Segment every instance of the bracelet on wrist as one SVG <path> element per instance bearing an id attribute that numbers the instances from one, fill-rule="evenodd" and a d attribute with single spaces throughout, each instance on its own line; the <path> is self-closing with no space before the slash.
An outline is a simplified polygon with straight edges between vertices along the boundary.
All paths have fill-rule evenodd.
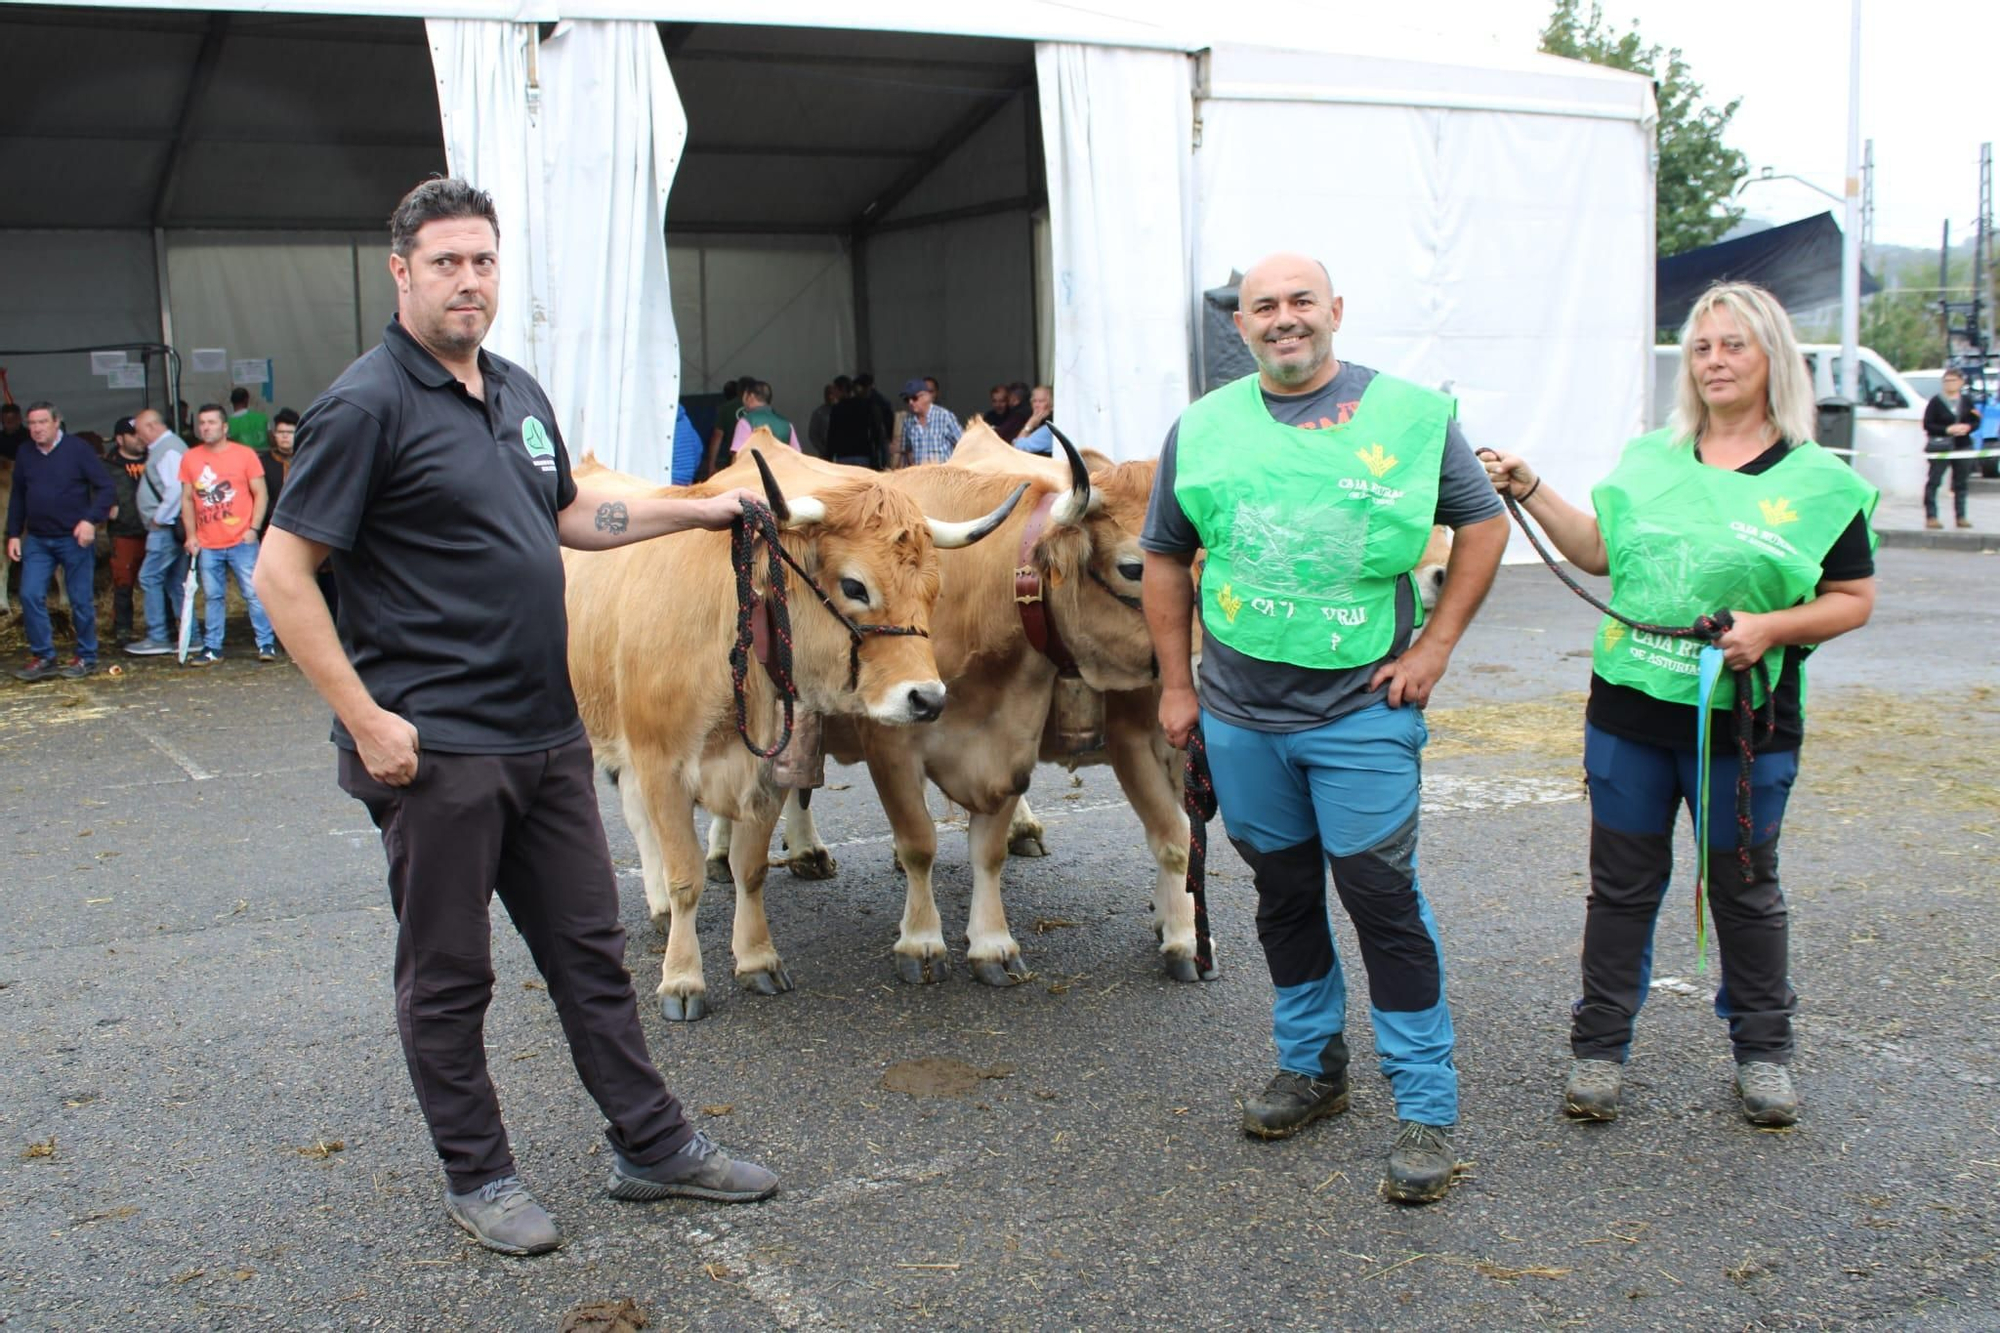
<path id="1" fill-rule="evenodd" d="M 1525 505 L 1539 489 L 1542 481 L 1542 479 L 1538 476 L 1527 492 L 1520 496 L 1517 501 L 1518 504 Z"/>

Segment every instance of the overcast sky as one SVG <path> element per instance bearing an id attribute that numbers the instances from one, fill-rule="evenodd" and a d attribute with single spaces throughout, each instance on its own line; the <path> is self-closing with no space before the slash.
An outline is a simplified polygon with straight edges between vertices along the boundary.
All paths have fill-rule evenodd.
<path id="1" fill-rule="evenodd" d="M 1936 247 L 1947 216 L 1955 243 L 1969 234 L 1977 211 L 1979 145 L 2000 136 L 2000 0 L 1862 0 L 1861 136 L 1874 141 L 1877 243 Z M 1804 176 L 1835 194 L 1841 193 L 1845 157 L 1850 5 L 1844 0 L 1604 0 L 1605 16 L 1621 31 L 1635 19 L 1646 41 L 1679 47 L 1712 104 L 1743 98 L 1725 140 L 1746 154 L 1751 166 Z M 1403 19 L 1443 31 L 1489 34 L 1509 46 L 1532 50 L 1553 6 L 1552 0 L 1421 0 Z M 1783 223 L 1841 205 L 1802 186 L 1781 182 L 1748 186 L 1741 201 L 1752 215 Z"/>

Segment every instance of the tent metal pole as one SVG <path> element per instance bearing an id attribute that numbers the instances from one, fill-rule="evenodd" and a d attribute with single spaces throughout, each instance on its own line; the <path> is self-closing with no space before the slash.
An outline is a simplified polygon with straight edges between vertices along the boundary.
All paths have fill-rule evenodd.
<path id="1" fill-rule="evenodd" d="M 174 341 L 172 321 L 167 249 L 164 229 L 156 225 L 152 230 L 159 318 L 162 342 L 170 348 Z"/>
<path id="2" fill-rule="evenodd" d="M 707 245 L 698 245 L 696 249 L 698 269 L 697 279 L 700 314 L 700 383 L 705 393 L 713 383 L 713 368 L 710 363 L 709 298 L 707 255 Z"/>
<path id="3" fill-rule="evenodd" d="M 849 237 L 849 250 L 853 311 L 855 330 L 855 364 L 857 369 L 865 369 L 873 373 L 872 331 L 868 287 L 867 249 L 868 243 L 867 233 L 857 228 Z"/>
<path id="4" fill-rule="evenodd" d="M 196 110 L 214 75 L 230 21 L 229 14 L 218 12 L 211 14 L 181 99 L 171 140 L 153 184 L 150 219 L 157 226 L 163 223 L 167 208 L 171 200 Z"/>
<path id="5" fill-rule="evenodd" d="M 355 354 L 358 358 L 368 347 L 363 341 L 364 331 L 361 286 L 361 268 L 359 258 L 358 240 L 350 235 L 350 243 L 354 324 Z"/>

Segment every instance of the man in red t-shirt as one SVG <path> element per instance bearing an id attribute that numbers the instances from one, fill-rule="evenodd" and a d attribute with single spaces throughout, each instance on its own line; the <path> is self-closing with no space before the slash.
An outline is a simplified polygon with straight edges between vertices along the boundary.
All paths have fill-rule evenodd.
<path id="1" fill-rule="evenodd" d="M 187 451 L 181 463 L 182 514 L 188 532 L 187 551 L 196 558 L 204 597 L 204 648 L 188 657 L 188 665 L 205 666 L 221 660 L 226 608 L 226 577 L 232 575 L 249 608 L 259 661 L 276 661 L 275 634 L 253 587 L 259 530 L 268 502 L 262 459 L 252 449 L 228 439 L 228 414 L 217 404 L 205 404 L 196 412 L 195 427 L 199 445 Z"/>

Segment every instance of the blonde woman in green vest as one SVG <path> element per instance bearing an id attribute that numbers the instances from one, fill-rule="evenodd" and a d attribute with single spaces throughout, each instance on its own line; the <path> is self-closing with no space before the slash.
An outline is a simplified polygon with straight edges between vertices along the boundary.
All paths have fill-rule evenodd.
<path id="1" fill-rule="evenodd" d="M 1428 734 L 1421 711 L 1490 584 L 1507 539 L 1507 519 L 1445 396 L 1332 355 L 1344 306 L 1317 260 L 1283 253 L 1260 261 L 1240 282 L 1236 324 L 1259 369 L 1191 404 L 1164 442 L 1142 539 L 1144 607 L 1160 665 L 1162 725 L 1171 744 L 1184 748 L 1198 719 L 1226 833 L 1255 876 L 1259 938 L 1274 988 L 1272 1033 L 1279 1067 L 1264 1089 L 1244 1097 L 1243 1130 L 1256 1138 L 1282 1139 L 1349 1106 L 1345 980 L 1328 921 L 1327 871 L 1360 939 L 1380 1069 L 1390 1082 L 1398 1123 L 1382 1188 L 1388 1198 L 1413 1205 L 1444 1197 L 1456 1162 L 1451 1133 L 1459 1115 L 1454 1033 L 1445 993 L 1442 943 L 1417 876 L 1420 756 Z M 1413 632 L 1425 620 L 1410 577 L 1436 522 L 1456 529 L 1448 579 L 1420 639 Z M 1191 560 L 1198 547 L 1208 551 L 1200 591 L 1205 640 L 1198 702 L 1190 669 Z"/>
<path id="2" fill-rule="evenodd" d="M 1709 700 L 1709 896 L 1722 961 L 1715 1010 L 1729 1024 L 1742 1111 L 1753 1124 L 1779 1127 L 1797 1122 L 1801 1100 L 1790 1076 L 1796 996 L 1789 979 L 1787 908 L 1778 877 L 1778 839 L 1803 737 L 1803 661 L 1814 647 L 1866 624 L 1875 600 L 1871 514 L 1878 494 L 1847 465 L 1812 442 L 1815 400 L 1788 317 L 1770 293 L 1748 284 L 1720 284 L 1697 300 L 1681 332 L 1683 359 L 1675 413 L 1668 427 L 1630 442 L 1613 472 L 1592 491 L 1593 514 L 1567 503 L 1518 456 L 1490 454 L 1486 466 L 1495 486 L 1513 495 L 1579 570 L 1611 577 L 1611 606 L 1634 622 L 1680 626 L 1727 608 L 1734 623 L 1715 643 L 1731 671 L 1750 670 L 1755 701 L 1775 722 L 1752 764 L 1747 877 L 1739 865 L 1733 685 L 1723 672 Z M 1700 794 L 1701 641 L 1648 635 L 1607 616 L 1596 635 L 1585 735 L 1585 764 L 1592 808 L 1591 876 L 1564 1109 L 1576 1120 L 1611 1121 L 1620 1113 L 1623 1064 L 1650 978 L 1654 928 L 1671 876 L 1673 820 Z"/>

